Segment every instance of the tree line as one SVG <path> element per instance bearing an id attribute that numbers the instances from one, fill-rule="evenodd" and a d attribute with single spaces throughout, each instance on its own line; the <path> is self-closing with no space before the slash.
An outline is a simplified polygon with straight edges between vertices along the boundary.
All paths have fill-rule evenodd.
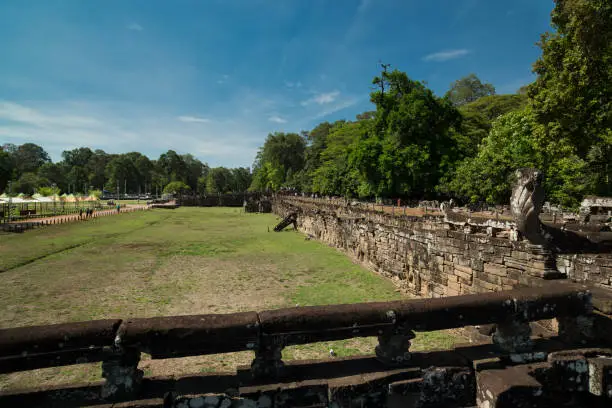
<path id="1" fill-rule="evenodd" d="M 8 192 L 8 183 L 12 180 L 11 193 L 32 194 L 36 192 L 45 194 L 60 193 L 75 193 L 86 194 L 93 190 L 106 190 L 113 193 L 141 194 L 150 193 L 156 194 L 185 192 L 206 193 L 210 194 L 246 191 L 251 183 L 251 174 L 248 168 L 210 167 L 189 153 L 181 155 L 172 150 L 162 153 L 157 160 L 152 160 L 137 151 L 123 154 L 110 154 L 103 151 L 82 147 L 62 152 L 62 161 L 53 164 L 48 154 L 42 147 L 32 143 L 26 143 L 22 145 L 4 144 L 0 150 L 0 191 Z"/>
<path id="2" fill-rule="evenodd" d="M 444 97 L 438 97 L 422 82 L 410 79 L 407 74 L 383 64 L 381 73 L 372 80 L 373 90 L 369 96 L 374 110 L 357 115 L 353 121 L 324 122 L 307 132 L 270 134 L 257 154 L 253 168 L 252 190 L 275 190 L 286 188 L 312 193 L 353 197 L 404 197 L 417 198 L 454 197 L 466 202 L 506 203 L 510 196 L 514 169 L 521 167 L 537 167 L 545 173 L 544 184 L 548 200 L 570 207 L 576 206 L 585 194 L 612 195 L 612 105 L 612 3 L 607 0 L 558 0 L 551 15 L 554 32 L 542 34 L 539 44 L 543 54 L 533 65 L 536 81 L 511 95 L 498 95 L 492 85 L 484 83 L 473 73 L 454 82 Z"/>

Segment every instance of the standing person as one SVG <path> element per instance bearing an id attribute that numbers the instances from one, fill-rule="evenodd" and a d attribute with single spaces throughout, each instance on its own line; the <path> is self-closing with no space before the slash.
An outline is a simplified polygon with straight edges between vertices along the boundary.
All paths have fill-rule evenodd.
<path id="1" fill-rule="evenodd" d="M 83 210 L 81 207 L 79 210 L 79 219 L 82 219 L 83 211 Z"/>
<path id="2" fill-rule="evenodd" d="M 117 213 L 120 213 L 120 204 L 118 203 L 116 207 L 117 211 Z"/>

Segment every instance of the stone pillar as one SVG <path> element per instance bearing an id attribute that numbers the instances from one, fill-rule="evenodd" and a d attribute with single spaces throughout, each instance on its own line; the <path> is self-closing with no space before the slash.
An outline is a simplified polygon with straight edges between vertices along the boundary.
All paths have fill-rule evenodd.
<path id="1" fill-rule="evenodd" d="M 584 346 L 592 342 L 595 338 L 594 320 L 592 298 L 592 294 L 589 292 L 577 294 L 588 304 L 587 313 L 582 315 L 557 318 L 558 324 L 558 334 L 560 339 L 568 344 Z"/>
<path id="2" fill-rule="evenodd" d="M 410 340 L 415 338 L 415 333 L 407 327 L 400 326 L 390 329 L 378 336 L 379 343 L 376 347 L 375 352 L 378 360 L 388 365 L 402 365 L 410 360 L 410 355 L 409 348 L 411 344 Z"/>
<path id="3" fill-rule="evenodd" d="M 273 378 L 282 376 L 285 366 L 282 360 L 282 352 L 284 345 L 276 337 L 271 339 L 267 339 L 261 342 L 258 345 L 255 350 L 255 358 L 251 365 L 251 370 L 253 377 L 262 378 Z"/>
<path id="4" fill-rule="evenodd" d="M 102 398 L 112 400 L 127 398 L 133 398 L 138 392 L 143 375 L 143 371 L 138 369 L 138 365 L 140 358 L 140 350 L 129 348 L 116 348 L 110 352 L 109 357 L 102 362 L 102 376 L 105 380 L 101 392 Z"/>
<path id="5" fill-rule="evenodd" d="M 594 339 L 594 317 L 586 315 L 585 316 L 567 317 L 557 317 L 558 325 L 558 332 L 560 340 L 571 345 L 579 345 L 584 346 Z"/>
<path id="6" fill-rule="evenodd" d="M 511 354 L 529 351 L 533 347 L 533 343 L 530 338 L 531 334 L 531 328 L 528 322 L 521 321 L 517 319 L 512 319 L 505 322 L 499 323 L 496 326 L 496 331 L 493 333 L 492 338 L 493 342 L 504 352 Z"/>

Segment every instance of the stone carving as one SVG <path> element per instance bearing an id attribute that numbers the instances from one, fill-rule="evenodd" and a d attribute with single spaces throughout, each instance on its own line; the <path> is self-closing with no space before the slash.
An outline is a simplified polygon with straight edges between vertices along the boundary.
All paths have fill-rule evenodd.
<path id="1" fill-rule="evenodd" d="M 536 169 L 530 168 L 522 168 L 515 171 L 516 179 L 510 202 L 512 215 L 516 224 L 518 232 L 530 242 L 537 245 L 546 245 L 547 241 L 542 232 L 542 225 L 539 219 L 539 214 L 542 208 L 544 201 L 544 191 L 542 185 L 542 173 Z"/>

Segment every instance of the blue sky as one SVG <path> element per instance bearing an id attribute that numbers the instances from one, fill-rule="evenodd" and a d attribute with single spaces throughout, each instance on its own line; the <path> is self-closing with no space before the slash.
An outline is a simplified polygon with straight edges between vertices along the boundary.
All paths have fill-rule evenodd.
<path id="1" fill-rule="evenodd" d="M 0 143 L 39 143 L 58 161 L 62 150 L 85 146 L 113 153 L 140 151 L 155 159 L 167 149 L 190 153 L 213 166 L 250 166 L 257 150 L 269 132 L 307 130 L 323 120 L 353 119 L 357 113 L 372 109 L 368 96 L 372 78 L 379 70 L 379 60 L 408 73 L 411 78 L 425 81 L 439 95 L 443 95 L 453 81 L 472 72 L 496 87 L 499 93 L 511 93 L 532 80 L 531 65 L 541 53 L 535 45 L 541 33 L 548 30 L 553 1 L 526 0 L 503 1 L 491 0 L 166 0 L 50 0 L 1 0 L 0 13 Z"/>

